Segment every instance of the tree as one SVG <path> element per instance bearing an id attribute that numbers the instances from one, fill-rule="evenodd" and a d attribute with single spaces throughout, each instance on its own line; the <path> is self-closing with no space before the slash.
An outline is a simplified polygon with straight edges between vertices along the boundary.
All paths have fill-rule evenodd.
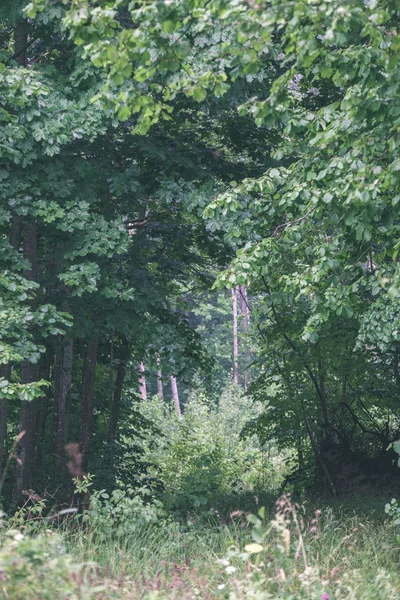
<path id="1" fill-rule="evenodd" d="M 35 174 L 43 168 L 38 157 L 54 155 L 63 146 L 76 149 L 68 168 L 87 169 L 84 180 L 91 183 L 90 173 L 105 173 L 96 186 L 88 185 L 93 200 L 86 209 L 84 242 L 72 234 L 82 221 L 77 219 L 60 251 L 59 266 L 51 273 L 78 296 L 70 310 L 84 347 L 98 333 L 100 350 L 113 333 L 139 345 L 133 351 L 137 363 L 160 354 L 159 336 L 168 339 L 160 355 L 165 366 L 177 359 L 185 372 L 199 355 L 190 343 L 175 346 L 176 334 L 194 342 L 174 300 L 192 281 L 206 285 L 215 269 L 222 269 L 218 284 L 229 289 L 246 286 L 253 301 L 252 324 L 258 329 L 261 373 L 254 391 L 269 398 L 271 405 L 259 422 L 262 435 L 281 427 L 283 443 L 295 434 L 300 457 L 303 446 L 316 448 L 329 472 L 322 448 L 339 447 L 353 458 L 367 455 L 374 439 L 376 453 L 383 461 L 383 447 L 399 433 L 396 414 L 399 378 L 398 347 L 398 298 L 399 294 L 398 231 L 399 164 L 397 135 L 399 66 L 398 13 L 394 0 L 379 3 L 354 0 L 344 3 L 296 1 L 288 4 L 275 0 L 259 3 L 192 0 L 180 2 L 133 4 L 126 0 L 88 5 L 85 0 L 55 4 L 49 0 L 34 0 L 25 9 L 35 28 L 57 16 L 77 45 L 67 74 L 53 78 L 50 95 L 45 89 L 46 69 L 30 78 L 28 94 L 23 68 L 8 73 L 8 119 L 16 144 L 7 150 L 7 161 L 21 163 L 22 172 L 14 184 L 23 196 L 28 167 L 36 161 Z M 60 202 L 45 204 L 53 230 L 61 229 Z M 38 201 L 20 204 L 35 220 L 44 218 Z M 15 113 L 31 110 L 39 111 L 12 128 Z M 36 140 L 38 123 L 46 118 L 45 139 Z M 79 111 L 71 101 L 70 82 L 79 96 Z M 110 143 L 117 158 L 109 165 L 107 149 Z M 64 107 L 61 120 L 52 118 L 59 103 Z M 28 139 L 28 153 L 16 132 Z M 49 64 L 61 64 L 59 51 Z M 72 142 L 71 131 L 83 137 Z M 8 130 L 2 141 L 8 149 Z M 132 137 L 131 130 L 148 137 Z M 102 142 L 94 148 L 94 137 Z"/>
<path id="2" fill-rule="evenodd" d="M 61 498 L 68 494 L 69 486 L 63 444 L 79 439 L 84 471 L 97 469 L 107 454 L 106 442 L 113 446 L 112 457 L 119 451 L 124 427 L 131 426 L 137 417 L 127 419 L 124 392 L 130 361 L 151 363 L 161 351 L 167 377 L 171 358 L 175 360 L 174 373 L 184 377 L 205 361 L 204 354 L 175 299 L 189 280 L 203 286 L 210 281 L 208 271 L 211 260 L 225 261 L 224 245 L 182 201 L 199 185 L 205 198 L 211 194 L 209 166 L 215 148 L 205 147 L 204 163 L 199 172 L 196 156 L 187 152 L 191 140 L 186 130 L 186 106 L 172 123 L 156 128 L 151 138 L 143 139 L 131 135 L 131 125 L 118 124 L 100 98 L 94 108 L 91 100 L 101 89 L 103 76 L 82 58 L 81 50 L 68 41 L 61 21 L 65 8 L 53 4 L 35 19 L 23 20 L 21 5 L 3 11 L 2 31 L 5 45 L 0 86 L 3 104 L 1 193 L 2 201 L 1 241 L 3 266 L 1 304 L 6 319 L 2 327 L 1 360 L 2 364 L 0 458 L 4 465 L 4 452 L 19 428 L 27 431 L 20 441 L 17 477 L 8 476 L 5 489 L 9 498 L 11 485 L 17 503 L 26 489 L 58 489 Z M 20 25 L 23 30 L 25 45 L 15 48 Z M 170 177 L 172 164 L 177 176 Z"/>

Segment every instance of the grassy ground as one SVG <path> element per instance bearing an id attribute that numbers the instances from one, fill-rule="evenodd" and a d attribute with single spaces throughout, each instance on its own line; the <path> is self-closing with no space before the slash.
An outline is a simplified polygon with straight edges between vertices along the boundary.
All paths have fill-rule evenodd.
<path id="1" fill-rule="evenodd" d="M 150 526 L 117 540 L 100 538 L 94 531 L 80 529 L 73 532 L 66 530 L 60 537 L 49 529 L 32 538 L 27 534 L 22 540 L 16 531 L 6 533 L 0 553 L 0 598 L 19 600 L 58 600 L 165 599 L 220 598 L 235 600 L 240 598 L 299 600 L 393 600 L 400 597 L 400 575 L 399 530 L 384 518 L 383 501 L 370 498 L 366 507 L 364 499 L 353 500 L 333 507 L 297 507 L 283 500 L 277 512 L 271 511 L 262 518 L 253 517 L 250 523 L 244 514 L 236 514 L 226 522 L 217 515 L 212 519 L 191 518 L 178 525 L 174 521 L 160 526 Z"/>

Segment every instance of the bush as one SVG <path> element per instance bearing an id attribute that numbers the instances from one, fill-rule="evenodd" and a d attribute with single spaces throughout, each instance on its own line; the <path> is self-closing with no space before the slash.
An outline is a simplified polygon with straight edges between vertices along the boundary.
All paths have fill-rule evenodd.
<path id="1" fill-rule="evenodd" d="M 146 503 L 144 499 L 146 495 L 150 495 L 150 491 L 144 488 L 138 491 L 128 486 L 115 489 L 110 495 L 104 490 L 92 492 L 90 498 L 90 509 L 84 512 L 84 520 L 95 534 L 103 538 L 119 538 L 128 536 L 137 532 L 166 518 L 161 502 L 153 499 L 151 503 Z"/>
<path id="2" fill-rule="evenodd" d="M 35 537 L 26 537 L 17 530 L 9 530 L 6 535 L 6 539 L 0 548 L 0 597 L 15 600 L 62 600 L 66 598 L 79 598 L 83 600 L 89 600 L 95 597 L 96 592 L 102 592 L 103 586 L 96 585 L 91 566 L 74 562 L 73 557 L 66 553 L 61 539 L 49 530 L 42 534 Z"/>
<path id="3" fill-rule="evenodd" d="M 162 433 L 161 437 L 148 439 L 144 459 L 153 464 L 153 475 L 162 480 L 164 487 L 163 502 L 167 508 L 184 510 L 207 509 L 221 497 L 234 493 L 250 492 L 255 493 L 278 485 L 283 471 L 284 460 L 276 455 L 274 445 L 268 445 L 268 461 L 266 457 L 265 450 L 261 448 L 255 436 L 245 439 L 241 439 L 241 431 L 248 420 L 255 417 L 259 410 L 248 396 L 244 395 L 236 388 L 226 390 L 221 396 L 218 406 L 212 405 L 202 392 L 193 392 L 185 404 L 183 418 L 179 420 L 172 408 L 168 407 L 155 396 L 151 402 L 142 405 L 145 416 L 154 421 Z"/>

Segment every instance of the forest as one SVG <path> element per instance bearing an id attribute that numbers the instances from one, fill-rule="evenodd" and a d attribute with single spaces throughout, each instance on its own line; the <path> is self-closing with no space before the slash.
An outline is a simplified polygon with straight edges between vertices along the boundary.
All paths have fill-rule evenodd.
<path id="1" fill-rule="evenodd" d="M 400 593 L 400 4 L 395 0 L 0 0 L 0 600 L 246 600 L 394 600 Z"/>

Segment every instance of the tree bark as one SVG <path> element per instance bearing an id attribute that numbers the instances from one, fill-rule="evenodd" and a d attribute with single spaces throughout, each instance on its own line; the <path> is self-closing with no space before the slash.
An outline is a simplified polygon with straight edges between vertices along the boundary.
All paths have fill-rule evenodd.
<path id="1" fill-rule="evenodd" d="M 56 464 L 60 468 L 62 465 L 65 457 L 64 448 L 67 441 L 68 432 L 69 403 L 71 394 L 72 380 L 73 356 L 73 339 L 61 337 L 57 341 L 57 346 L 55 354 L 54 376 L 55 380 L 53 420 L 53 448 Z"/>
<path id="2" fill-rule="evenodd" d="M 22 20 L 16 27 L 14 31 L 14 37 L 15 43 L 14 50 L 14 54 L 16 62 L 21 66 L 26 67 L 27 65 L 27 58 L 28 37 L 27 32 L 28 24 L 26 20 Z"/>
<path id="3" fill-rule="evenodd" d="M 146 401 L 147 399 L 147 392 L 146 381 L 144 373 L 145 373 L 145 368 L 143 363 L 139 363 L 138 368 L 140 374 L 139 379 L 139 389 L 142 400 Z"/>
<path id="4" fill-rule="evenodd" d="M 336 497 L 336 489 L 325 462 L 319 449 L 316 441 L 313 434 L 308 418 L 306 416 L 305 420 L 306 426 L 311 443 L 314 452 L 319 463 L 328 480 L 333 496 Z"/>
<path id="5" fill-rule="evenodd" d="M 99 336 L 95 336 L 88 341 L 85 352 L 83 361 L 82 378 L 82 412 L 81 435 L 81 451 L 83 456 L 82 463 L 83 472 L 88 473 L 88 462 L 92 436 L 93 424 L 93 407 L 94 387 L 99 341 Z"/>
<path id="6" fill-rule="evenodd" d="M 240 309 L 243 320 L 243 328 L 245 332 L 248 332 L 249 327 L 250 323 L 250 311 L 248 301 L 248 297 L 247 290 L 246 286 L 242 285 L 238 287 L 239 295 Z"/>
<path id="7" fill-rule="evenodd" d="M 164 399 L 163 386 L 162 377 L 162 373 L 160 363 L 160 359 L 158 356 L 157 361 L 157 393 L 160 399 L 162 400 Z"/>
<path id="8" fill-rule="evenodd" d="M 14 494 L 14 504 L 18 503 L 21 498 L 24 491 L 31 488 L 33 479 L 34 452 L 35 446 L 35 429 L 36 413 L 38 406 L 38 399 L 30 401 L 21 401 L 19 433 L 25 431 L 19 442 L 17 450 L 17 457 L 16 472 Z M 24 223 L 22 232 L 23 234 L 23 255 L 30 263 L 30 268 L 24 272 L 24 276 L 28 279 L 32 281 L 36 279 L 37 269 L 37 227 L 34 221 Z M 37 381 L 39 376 L 38 365 L 27 361 L 23 361 L 21 369 L 21 384 L 28 384 Z"/>
<path id="9" fill-rule="evenodd" d="M 41 465 L 43 453 L 43 449 L 45 438 L 46 425 L 48 414 L 48 409 L 51 396 L 51 390 L 47 389 L 46 393 L 42 398 L 38 398 L 37 403 L 38 404 L 36 413 L 35 432 L 34 463 L 33 468 L 35 476 L 38 473 Z M 48 347 L 46 352 L 41 362 L 39 370 L 39 378 L 50 382 L 51 361 L 53 356 L 52 347 Z"/>
<path id="10" fill-rule="evenodd" d="M 0 397 L 0 481 L 2 480 L 3 474 L 3 469 L 5 466 L 6 440 L 7 436 L 7 425 L 8 403 L 8 396 Z M 11 227 L 9 235 L 9 243 L 18 253 L 21 243 L 21 236 L 23 219 L 21 215 L 17 215 L 13 212 L 11 220 Z M 0 365 L 0 377 L 10 382 L 11 374 L 11 364 Z"/>
<path id="11" fill-rule="evenodd" d="M 5 466 L 6 444 L 7 432 L 7 421 L 8 405 L 8 401 L 7 397 L 3 397 L 5 398 L 0 398 L 0 482 L 2 479 L 3 473 L 3 469 Z M 11 367 L 8 365 L 2 365 L 0 368 L 0 377 L 8 381 L 9 381 L 11 373 Z"/>
<path id="12" fill-rule="evenodd" d="M 246 286 L 242 285 L 238 287 L 239 296 L 240 310 L 241 312 L 243 329 L 245 334 L 248 334 L 250 322 L 250 313 Z M 249 373 L 248 369 L 245 369 L 243 374 L 244 386 L 244 390 L 247 391 L 249 382 Z"/>
<path id="13" fill-rule="evenodd" d="M 108 443 L 111 447 L 115 444 L 117 436 L 118 423 L 124 380 L 125 380 L 126 368 L 129 355 L 129 343 L 125 340 L 122 344 L 120 352 L 120 357 L 118 362 L 117 371 L 113 392 L 110 405 L 110 416 L 108 434 Z"/>
<path id="14" fill-rule="evenodd" d="M 173 400 L 178 417 L 180 419 L 182 418 L 181 411 L 179 396 L 176 377 L 172 375 L 170 377 L 171 383 L 171 387 Z"/>
<path id="15" fill-rule="evenodd" d="M 239 356 L 238 333 L 237 308 L 237 295 L 236 288 L 232 288 L 232 302 L 233 324 L 233 381 L 235 385 L 239 385 Z"/>

